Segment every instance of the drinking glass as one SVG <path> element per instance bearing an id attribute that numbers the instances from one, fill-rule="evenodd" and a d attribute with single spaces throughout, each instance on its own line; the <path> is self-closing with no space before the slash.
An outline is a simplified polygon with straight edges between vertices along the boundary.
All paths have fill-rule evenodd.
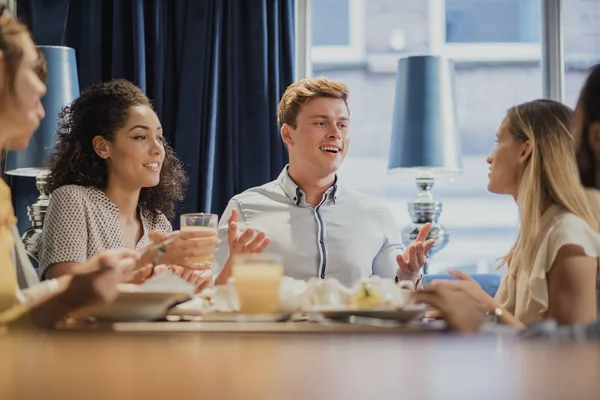
<path id="1" fill-rule="evenodd" d="M 279 310 L 279 295 L 280 287 L 283 275 L 283 267 L 282 258 L 279 254 L 269 253 L 234 255 L 232 274 L 234 280 L 234 284 L 239 298 L 240 312 L 244 314 L 276 314 Z"/>
<path id="2" fill-rule="evenodd" d="M 202 238 L 209 237 L 217 237 L 218 216 L 216 214 L 206 213 L 191 213 L 181 215 L 180 220 L 180 230 L 183 232 L 188 232 L 192 231 L 205 233 Z M 210 254 L 202 256 L 190 258 L 188 261 L 192 262 L 196 268 L 211 268 L 214 262 L 214 254 Z M 194 240 L 201 240 L 201 238 L 191 239 Z"/>

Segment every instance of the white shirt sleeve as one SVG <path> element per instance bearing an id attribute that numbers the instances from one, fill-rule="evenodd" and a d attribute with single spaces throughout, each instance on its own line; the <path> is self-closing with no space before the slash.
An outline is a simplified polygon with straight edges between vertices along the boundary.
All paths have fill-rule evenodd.
<path id="1" fill-rule="evenodd" d="M 384 235 L 384 242 L 382 247 L 373 260 L 372 269 L 373 275 L 377 275 L 386 278 L 395 278 L 398 267 L 396 257 L 403 252 L 402 236 L 400 227 L 395 218 L 387 206 L 383 206 L 381 212 L 381 222 Z"/>
<path id="2" fill-rule="evenodd" d="M 213 274 L 215 279 L 229 256 L 228 237 L 228 222 L 234 208 L 238 211 L 238 231 L 243 232 L 246 228 L 246 222 L 239 203 L 236 199 L 231 199 L 228 204 L 219 221 L 217 234 L 220 241 L 217 247 L 217 253 L 215 258 L 215 262 L 213 266 Z"/>

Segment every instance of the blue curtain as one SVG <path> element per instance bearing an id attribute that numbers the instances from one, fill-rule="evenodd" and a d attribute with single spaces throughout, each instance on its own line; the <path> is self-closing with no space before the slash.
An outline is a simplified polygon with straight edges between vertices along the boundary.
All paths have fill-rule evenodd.
<path id="1" fill-rule="evenodd" d="M 294 50 L 294 0 L 17 0 L 18 17 L 29 25 L 37 44 L 70 46 L 76 50 L 80 86 L 81 90 L 93 83 L 114 78 L 126 78 L 138 84 L 154 102 L 168 139 L 184 164 L 190 177 L 190 185 L 181 212 L 209 211 L 222 213 L 230 197 L 250 187 L 262 184 L 276 177 L 287 161 L 287 154 L 279 136 L 276 120 L 276 106 L 281 95 L 293 80 Z"/>

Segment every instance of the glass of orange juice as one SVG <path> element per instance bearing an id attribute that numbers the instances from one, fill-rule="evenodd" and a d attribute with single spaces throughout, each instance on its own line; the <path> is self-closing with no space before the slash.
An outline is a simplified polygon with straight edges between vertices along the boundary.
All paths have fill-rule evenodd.
<path id="1" fill-rule="evenodd" d="M 192 213 L 180 215 L 180 230 L 183 232 L 189 231 L 202 232 L 206 234 L 201 236 L 204 238 L 209 237 L 217 237 L 218 215 L 209 213 Z M 213 254 L 191 258 L 189 261 L 199 268 L 211 268 L 214 262 L 214 254 Z M 200 238 L 192 240 L 201 240 Z"/>
<path id="2" fill-rule="evenodd" d="M 283 275 L 283 267 L 282 258 L 279 254 L 269 253 L 261 253 L 259 254 L 244 254 L 234 256 L 234 261 L 232 271 L 235 286 L 238 296 L 240 308 L 240 312 L 244 314 L 276 314 L 279 309 L 279 294 L 281 282 Z"/>

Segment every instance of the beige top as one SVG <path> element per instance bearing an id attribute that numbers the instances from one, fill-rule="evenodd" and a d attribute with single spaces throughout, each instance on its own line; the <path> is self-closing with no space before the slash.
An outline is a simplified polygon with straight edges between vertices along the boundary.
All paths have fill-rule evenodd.
<path id="1" fill-rule="evenodd" d="M 4 181 L 0 178 L 0 328 L 4 325 L 32 327 L 31 321 L 26 317 L 27 308 L 22 305 L 29 300 L 34 300 L 40 297 L 47 297 L 50 293 L 54 293 L 59 289 L 57 280 L 51 280 L 40 284 L 34 269 L 30 262 L 15 225 L 17 221 L 15 217 L 11 201 L 10 190 Z"/>
<path id="2" fill-rule="evenodd" d="M 19 303 L 19 290 L 17 274 L 13 260 L 13 255 L 15 243 L 15 239 L 13 235 L 13 228 L 17 221 L 12 204 L 10 190 L 3 180 L 0 178 L 0 313 L 9 310 Z"/>
<path id="3" fill-rule="evenodd" d="M 75 185 L 67 185 L 57 189 L 52 193 L 44 222 L 43 232 L 40 238 L 39 256 L 40 262 L 40 276 L 42 276 L 50 265 L 63 262 L 84 262 L 104 250 L 124 248 L 125 244 L 121 227 L 118 218 L 119 211 L 116 205 L 98 188 Z M 155 217 L 146 217 L 140 212 L 143 228 L 143 234 L 135 248 L 141 248 L 151 243 L 148 233 L 154 229 L 168 235 L 172 230 L 171 224 L 163 214 L 159 214 Z"/>
<path id="4" fill-rule="evenodd" d="M 549 303 L 548 288 L 546 277 L 552 266 L 559 250 L 564 246 L 570 244 L 580 246 L 588 257 L 600 258 L 600 234 L 596 232 L 582 219 L 556 206 L 551 206 L 544 214 L 542 218 L 543 230 L 540 234 L 541 242 L 535 257 L 531 271 L 517 267 L 509 269 L 502 279 L 496 298 L 500 305 L 510 312 L 527 326 L 546 318 Z M 597 298 L 600 298 L 600 279 L 597 285 Z"/>

